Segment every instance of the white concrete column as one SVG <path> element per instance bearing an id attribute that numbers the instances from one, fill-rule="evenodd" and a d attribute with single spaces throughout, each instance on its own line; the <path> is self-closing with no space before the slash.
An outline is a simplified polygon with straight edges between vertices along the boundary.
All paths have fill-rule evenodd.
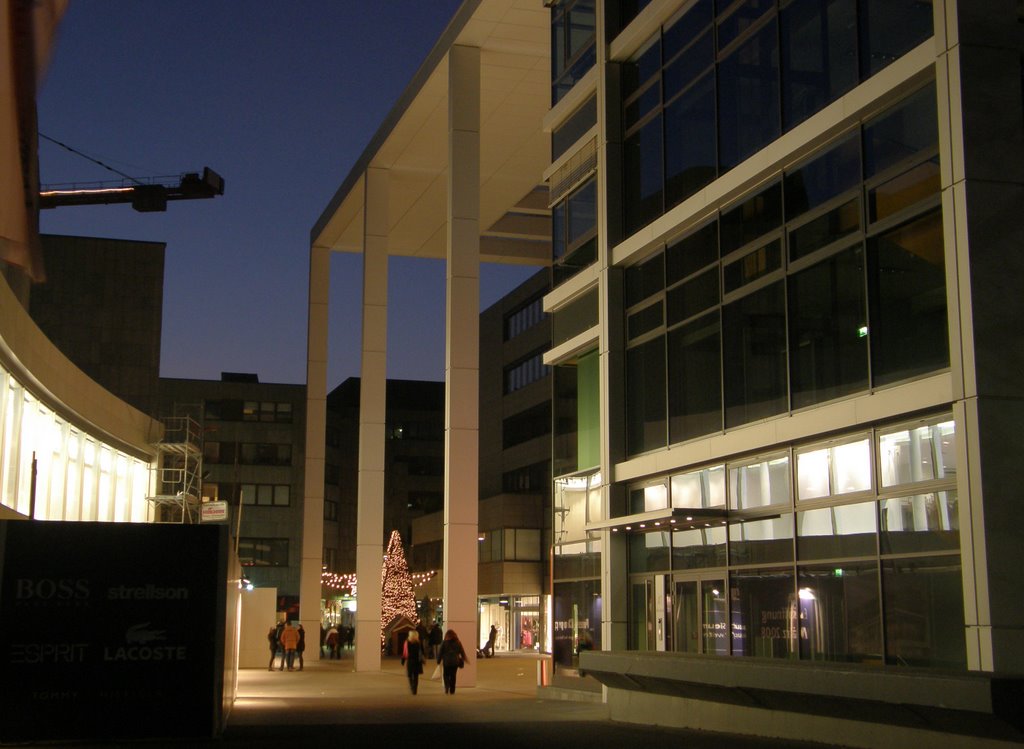
<path id="1" fill-rule="evenodd" d="M 300 573 L 300 620 L 309 637 L 318 637 L 320 621 L 321 579 L 323 548 L 324 482 L 327 378 L 328 336 L 328 314 L 330 251 L 323 247 L 312 247 L 310 251 L 307 338 L 307 379 L 302 547 Z M 320 648 L 307 648 L 307 657 L 319 659 Z"/>
<path id="2" fill-rule="evenodd" d="M 381 666 L 380 630 L 381 610 L 381 572 L 384 550 L 383 528 L 386 385 L 388 252 L 389 217 L 388 212 L 389 176 L 386 170 L 370 168 L 365 175 L 362 328 L 357 509 L 356 562 L 358 579 L 355 650 L 355 671 L 379 671 Z"/>
<path id="3" fill-rule="evenodd" d="M 458 687 L 473 687 L 476 683 L 476 648 L 479 643 L 477 600 L 478 528 L 479 294 L 480 229 L 479 225 L 480 143 L 480 49 L 455 45 L 449 53 L 449 88 L 448 217 L 446 299 L 446 377 L 444 556 L 444 604 L 445 628 L 455 629 L 469 656 L 465 669 L 458 676 Z"/>

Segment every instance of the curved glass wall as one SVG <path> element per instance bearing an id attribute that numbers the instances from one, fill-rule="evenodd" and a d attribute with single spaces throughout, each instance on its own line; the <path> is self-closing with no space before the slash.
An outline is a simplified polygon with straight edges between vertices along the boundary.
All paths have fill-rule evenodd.
<path id="1" fill-rule="evenodd" d="M 0 504 L 27 516 L 34 511 L 35 519 L 50 520 L 127 522 L 147 522 L 149 513 L 146 499 L 150 479 L 149 464 L 126 454 L 68 422 L 32 394 L 8 372 L 0 367 Z M 33 461 L 35 461 L 35 480 L 33 488 Z"/>

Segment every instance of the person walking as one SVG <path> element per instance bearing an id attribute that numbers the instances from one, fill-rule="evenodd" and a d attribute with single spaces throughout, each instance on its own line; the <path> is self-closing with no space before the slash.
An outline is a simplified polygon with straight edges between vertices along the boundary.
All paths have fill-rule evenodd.
<path id="1" fill-rule="evenodd" d="M 333 624 L 327 631 L 325 642 L 328 648 L 329 659 L 340 659 L 340 644 L 339 646 L 340 636 L 336 627 Z"/>
<path id="2" fill-rule="evenodd" d="M 485 657 L 494 657 L 494 648 L 498 634 L 496 626 L 492 624 L 490 627 L 488 639 L 486 643 L 480 648 L 480 654 Z"/>
<path id="3" fill-rule="evenodd" d="M 431 624 L 428 636 L 429 656 L 432 660 L 437 658 L 439 648 L 443 640 L 443 634 L 440 626 L 436 622 Z"/>
<path id="4" fill-rule="evenodd" d="M 285 622 L 280 638 L 281 645 L 284 650 L 284 654 L 281 665 L 279 670 L 284 670 L 286 660 L 287 662 L 287 669 L 290 671 L 294 670 L 294 662 L 295 654 L 299 639 L 299 634 L 297 630 L 291 626 L 291 622 Z"/>
<path id="5" fill-rule="evenodd" d="M 466 654 L 462 644 L 454 630 L 449 629 L 445 634 L 438 653 L 437 662 L 442 664 L 443 670 L 442 674 L 445 694 L 455 694 L 457 671 L 465 666 Z"/>
<path id="6" fill-rule="evenodd" d="M 303 656 L 305 648 L 305 631 L 303 625 L 300 623 L 298 627 L 298 642 L 296 647 L 296 651 L 298 658 L 299 667 L 298 670 L 303 670 L 304 666 L 304 660 Z"/>
<path id="7" fill-rule="evenodd" d="M 423 671 L 424 653 L 419 635 L 416 630 L 410 630 L 403 646 L 401 663 L 405 666 L 412 695 L 417 694 L 419 676 Z"/>
<path id="8" fill-rule="evenodd" d="M 268 670 L 272 671 L 279 646 L 277 626 L 270 628 L 267 635 L 270 653 L 270 658 L 268 666 Z"/>

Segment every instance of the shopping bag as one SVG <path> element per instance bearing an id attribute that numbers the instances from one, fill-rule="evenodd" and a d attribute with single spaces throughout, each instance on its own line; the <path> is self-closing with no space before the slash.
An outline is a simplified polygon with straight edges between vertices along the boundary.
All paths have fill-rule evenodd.
<path id="1" fill-rule="evenodd" d="M 438 663 L 435 668 L 431 674 L 430 679 L 433 680 L 437 680 L 441 678 L 442 672 L 442 666 Z"/>

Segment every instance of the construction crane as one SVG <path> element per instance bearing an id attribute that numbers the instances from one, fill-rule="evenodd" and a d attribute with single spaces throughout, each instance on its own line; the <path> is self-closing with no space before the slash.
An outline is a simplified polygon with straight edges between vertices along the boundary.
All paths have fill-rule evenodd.
<path id="1" fill-rule="evenodd" d="M 224 178 L 208 167 L 204 167 L 202 174 L 196 173 L 186 173 L 177 177 L 152 178 L 145 182 L 131 178 L 114 182 L 97 182 L 74 185 L 57 185 L 44 187 L 39 193 L 40 209 L 46 209 L 64 206 L 130 203 L 135 210 L 141 212 L 154 212 L 165 211 L 169 200 L 206 199 L 224 194 Z"/>

